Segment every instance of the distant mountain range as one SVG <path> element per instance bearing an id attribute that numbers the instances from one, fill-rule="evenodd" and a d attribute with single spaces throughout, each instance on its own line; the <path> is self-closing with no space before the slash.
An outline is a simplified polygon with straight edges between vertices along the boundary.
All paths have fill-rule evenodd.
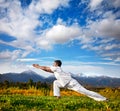
<path id="1" fill-rule="evenodd" d="M 0 74 L 0 82 L 4 82 L 6 80 L 10 82 L 27 82 L 31 79 L 35 82 L 39 81 L 44 82 L 50 83 L 51 84 L 55 79 L 55 77 L 54 76 L 50 76 L 46 78 L 42 76 L 31 70 L 27 70 L 29 71 L 25 71 L 21 73 L 10 73 Z M 72 74 L 72 77 L 76 79 L 77 81 L 83 85 L 89 86 L 104 87 L 120 87 L 120 78 L 116 78 L 104 76 L 88 77 L 83 74 L 80 74 L 76 75 Z"/>
<path id="2" fill-rule="evenodd" d="M 0 82 L 4 82 L 6 80 L 10 82 L 28 82 L 31 78 L 34 82 L 41 81 L 42 82 L 46 79 L 44 77 L 31 70 L 27 70 L 29 71 L 25 71 L 21 73 L 10 73 L 0 74 Z"/>

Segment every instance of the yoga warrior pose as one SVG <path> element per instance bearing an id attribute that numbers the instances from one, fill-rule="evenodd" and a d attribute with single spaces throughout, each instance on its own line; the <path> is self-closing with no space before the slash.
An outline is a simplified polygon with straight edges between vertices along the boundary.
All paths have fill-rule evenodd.
<path id="1" fill-rule="evenodd" d="M 37 64 L 33 64 L 33 66 L 39 69 L 43 70 L 47 72 L 53 73 L 55 76 L 57 80 L 54 81 L 53 86 L 54 96 L 57 96 L 55 97 L 60 98 L 60 88 L 64 88 L 64 87 L 78 92 L 87 96 L 97 101 L 103 101 L 107 100 L 106 98 L 99 94 L 95 92 L 88 90 L 85 88 L 79 83 L 74 79 L 71 77 L 70 73 L 68 73 L 64 72 L 61 68 L 62 62 L 59 60 L 55 60 L 53 66 L 49 67 L 45 66 L 41 66 Z"/>

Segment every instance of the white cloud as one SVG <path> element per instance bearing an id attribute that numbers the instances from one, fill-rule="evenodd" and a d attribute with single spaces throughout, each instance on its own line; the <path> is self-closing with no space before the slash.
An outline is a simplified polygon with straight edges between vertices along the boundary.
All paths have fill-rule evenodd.
<path id="1" fill-rule="evenodd" d="M 82 33 L 81 30 L 81 28 L 80 27 L 76 25 L 66 26 L 64 23 L 64 26 L 61 20 L 61 19 L 57 20 L 59 21 L 60 20 L 60 24 L 57 24 L 53 26 L 54 27 L 47 29 L 49 30 L 45 30 L 40 37 L 35 40 L 37 46 L 41 49 L 51 50 L 52 49 L 54 44 L 60 43 L 64 43 L 75 39 Z"/>
<path id="2" fill-rule="evenodd" d="M 31 70 L 33 69 L 32 65 L 28 65 L 19 63 L 20 64 L 15 64 L 8 62 L 4 62 L 4 64 L 2 63 L 0 63 L 0 67 L 1 65 L 0 69 L 0 73 L 6 73 L 10 72 L 19 73 L 24 71 L 32 69 Z"/>
<path id="3" fill-rule="evenodd" d="M 92 41 L 91 44 L 85 44 L 80 48 L 87 49 L 88 49 L 96 51 L 100 51 L 104 52 L 105 51 L 109 51 L 114 49 L 115 50 L 120 49 L 120 45 L 118 44 L 113 43 L 103 44 L 95 45 L 97 46 L 92 45 Z"/>
<path id="4" fill-rule="evenodd" d="M 35 1 L 33 0 L 30 5 L 26 9 L 22 9 L 20 2 L 21 1 L 17 1 L 13 0 L 14 1 L 6 1 L 6 2 L 2 1 L 1 3 L 2 3 L 2 7 L 6 7 L 8 10 L 7 14 L 6 12 L 6 17 L 0 20 L 0 30 L 1 32 L 5 32 L 12 36 L 15 36 L 17 40 L 11 42 L 9 45 L 27 50 L 31 50 L 31 51 L 35 50 L 33 48 L 35 43 L 42 49 L 52 49 L 53 42 L 58 43 L 62 43 L 67 42 L 71 40 L 76 39 L 76 37 L 81 36 L 80 38 L 82 39 L 81 43 L 93 42 L 95 40 L 90 36 L 102 36 L 115 37 L 118 39 L 119 39 L 120 33 L 119 34 L 120 26 L 120 21 L 115 19 L 109 19 L 107 18 L 103 20 L 94 22 L 92 22 L 86 27 L 90 30 L 84 30 L 83 28 L 83 34 L 80 27 L 74 25 L 70 26 L 66 26 L 65 23 L 63 23 L 62 19 L 58 18 L 58 24 L 54 26 L 50 29 L 46 31 L 43 31 L 42 37 L 37 35 L 34 30 L 37 26 L 42 26 L 42 22 L 38 20 L 39 17 L 41 13 L 46 13 L 50 14 L 51 13 L 56 9 L 62 6 L 64 7 L 68 6 L 69 0 L 56 0 L 52 1 L 52 3 L 48 0 Z M 91 0 L 90 2 L 90 6 L 93 8 L 97 7 L 100 3 L 101 5 L 102 0 Z M 115 3 L 119 1 L 116 0 L 115 2 Z M 3 4 L 2 2 L 4 2 L 4 4 Z M 30 46 L 29 44 L 30 42 Z"/>
<path id="5" fill-rule="evenodd" d="M 4 51 L 0 52 L 0 59 L 3 60 L 9 60 L 9 61 L 17 59 L 21 54 L 21 50 L 15 50 L 11 52 L 12 51 L 5 50 L 7 51 Z"/>
<path id="6" fill-rule="evenodd" d="M 97 6 L 100 5 L 103 0 L 90 0 L 90 4 L 89 5 L 91 9 L 92 10 L 96 9 Z"/>
<path id="7" fill-rule="evenodd" d="M 14 62 L 19 58 L 23 58 L 27 56 L 30 52 L 29 51 L 25 51 L 18 49 L 19 50 L 15 50 L 11 51 L 9 50 L 1 51 L 0 53 L 0 57 L 1 61 L 5 62 L 3 61 L 9 61 Z"/>
<path id="8" fill-rule="evenodd" d="M 113 3 L 114 7 L 116 8 L 120 7 L 120 0 L 114 0 Z"/>
<path id="9" fill-rule="evenodd" d="M 104 8 L 108 9 L 113 8 L 119 8 L 120 6 L 120 0 L 90 0 L 89 5 L 91 11 L 102 8 L 104 9 Z"/>
<path id="10" fill-rule="evenodd" d="M 3 1 L 5 0 L 1 1 L 1 6 L 0 4 L 1 9 L 8 9 L 4 12 L 6 16 L 2 16 L 4 17 L 0 19 L 0 32 L 5 33 L 16 38 L 16 40 L 9 43 L 8 44 L 18 48 L 33 50 L 34 45 L 33 45 L 36 40 L 37 37 L 38 39 L 38 36 L 35 31 L 35 28 L 37 28 L 37 26 L 42 26 L 42 22 L 39 19 L 40 15 L 44 13 L 50 14 L 51 13 L 56 9 L 63 6 L 64 7 L 68 6 L 69 0 L 53 0 L 52 3 L 48 0 L 44 0 L 38 1 L 32 0 L 31 4 L 26 8 L 22 8 L 21 5 L 20 1 L 18 0 L 8 1 Z M 47 41 L 43 40 L 39 43 L 38 44 L 43 47 L 40 48 L 48 47 L 46 46 L 50 44 Z M 27 44 L 30 43 L 30 45 Z M 50 46 L 49 47 L 50 49 Z"/>
<path id="11" fill-rule="evenodd" d="M 34 71 L 39 74 L 45 77 L 47 77 L 51 75 L 50 73 L 43 71 L 39 69 L 33 67 L 31 63 L 31 65 L 23 64 L 19 64 L 15 65 L 17 64 L 14 65 L 10 63 L 6 63 L 2 64 L 0 62 L 0 67 L 1 65 L 0 70 L 0 74 L 2 74 L 11 72 L 16 73 L 20 73 L 24 71 L 30 70 Z"/>
<path id="12" fill-rule="evenodd" d="M 86 65 L 88 64 L 84 65 L 86 64 L 82 64 L 80 65 L 67 65 L 63 66 L 63 68 L 65 71 L 66 72 L 70 72 L 74 74 L 77 74 L 82 73 L 88 76 L 100 76 L 104 75 L 114 77 L 119 77 L 120 75 L 119 73 L 120 71 L 119 67 L 118 69 L 119 65 L 118 66 L 118 67 L 116 65 L 115 67 L 113 66 L 111 67 L 110 65 L 108 69 L 108 65 L 107 67 L 105 66 L 98 66 L 97 64 L 95 65 Z"/>
<path id="13" fill-rule="evenodd" d="M 120 62 L 119 57 L 120 59 L 120 52 L 118 51 L 108 51 L 110 52 L 105 52 L 100 55 L 106 58 L 108 58 L 108 60 L 111 59 L 111 60 L 116 62 Z"/>
<path id="14" fill-rule="evenodd" d="M 120 77 L 119 70 L 120 72 L 119 65 L 118 66 L 114 65 L 113 66 L 111 62 L 109 65 L 105 64 L 104 65 L 104 66 L 99 65 L 103 63 L 97 63 L 95 62 L 91 63 L 75 61 L 64 61 L 63 65 L 62 67 L 65 72 L 70 72 L 74 74 L 77 74 L 82 73 L 88 76 L 99 76 L 103 75 L 116 77 Z M 32 63 L 30 64 L 26 64 L 25 61 L 30 62 L 33 62 L 37 59 L 31 58 L 24 58 L 22 59 L 18 59 L 17 64 L 12 64 L 9 62 L 0 63 L 0 73 L 15 72 L 22 72 L 28 70 L 32 70 L 38 73 L 39 74 L 43 74 L 43 76 L 48 76 L 52 75 L 48 73 L 41 70 L 37 69 L 32 66 Z M 41 60 L 39 61 L 41 65 L 51 66 L 52 65 L 52 61 L 46 60 L 42 60 L 45 58 L 40 58 Z M 53 60 L 53 57 L 52 58 Z"/>
<path id="15" fill-rule="evenodd" d="M 45 37 L 41 37 L 37 39 L 36 38 L 36 43 L 39 48 L 40 49 L 51 50 L 52 49 L 52 45 L 53 45 L 51 41 L 47 40 Z"/>
<path id="16" fill-rule="evenodd" d="M 74 26 L 68 26 L 70 27 L 63 25 L 58 25 L 60 24 L 54 26 L 49 30 L 47 31 L 45 35 L 47 39 L 52 41 L 56 43 L 63 43 L 67 42 L 76 38 L 80 35 L 81 31 L 81 29 L 77 26 L 72 25 Z"/>
<path id="17" fill-rule="evenodd" d="M 7 51 L 3 52 L 1 52 L 0 55 L 0 59 L 6 59 L 11 58 L 11 52 Z"/>
<path id="18" fill-rule="evenodd" d="M 110 7 L 119 8 L 120 6 L 120 0 L 108 0 L 110 1 L 106 0 L 105 2 L 106 2 L 109 9 L 109 7 L 112 8 Z"/>
<path id="19" fill-rule="evenodd" d="M 34 46 L 32 42 L 31 44 L 30 40 L 29 42 L 27 41 L 19 40 L 15 40 L 11 42 L 7 42 L 0 40 L 0 43 L 3 44 L 17 48 L 20 48 L 17 50 L 22 50 L 22 52 L 21 56 L 24 57 L 25 57 L 32 52 L 33 52 L 36 50 L 32 47 Z M 33 40 L 33 42 L 34 42 L 34 41 Z"/>
<path id="20" fill-rule="evenodd" d="M 17 61 L 22 62 L 29 62 L 40 61 L 38 59 L 34 58 L 20 58 L 22 59 L 17 59 Z"/>
<path id="21" fill-rule="evenodd" d="M 108 44 L 105 48 L 105 50 L 109 50 L 116 49 L 114 48 L 120 49 L 120 45 L 116 44 Z"/>
<path id="22" fill-rule="evenodd" d="M 115 61 L 119 56 L 120 55 L 116 54 L 118 51 L 119 49 L 120 51 L 120 46 L 119 42 L 120 38 L 120 20 L 116 18 L 118 18 L 118 12 L 117 14 L 112 12 L 113 11 L 109 11 L 105 12 L 103 10 L 104 14 L 102 16 L 104 17 L 101 19 L 95 20 L 97 21 L 88 20 L 88 24 L 86 26 L 83 30 L 83 36 L 80 36 L 79 38 L 81 42 L 82 46 L 81 48 L 85 49 L 92 50 L 96 51 L 99 55 L 106 57 L 106 56 L 104 55 L 107 54 L 112 56 L 110 56 L 110 57 L 113 61 Z M 115 53 L 114 55 L 111 55 L 111 54 L 111 53 Z M 107 58 L 109 58 L 109 56 L 107 56 Z"/>
<path id="23" fill-rule="evenodd" d="M 84 30 L 85 32 L 85 34 L 92 36 L 96 36 L 105 38 L 106 37 L 110 37 L 108 38 L 112 37 L 110 38 L 120 39 L 120 20 L 119 19 L 107 18 L 105 19 L 103 19 L 99 21 L 91 21 L 89 25 L 86 27 L 88 29 Z"/>
<path id="24" fill-rule="evenodd" d="M 50 14 L 51 13 L 56 9 L 61 6 L 68 6 L 68 4 L 69 0 L 52 0 L 52 4 L 51 1 L 47 0 L 42 0 L 36 3 L 36 1 L 32 1 L 31 5 L 30 5 L 29 9 L 33 11 L 34 9 L 36 12 L 37 13 L 46 13 Z"/>
<path id="25" fill-rule="evenodd" d="M 98 74 L 99 75 L 101 71 L 99 70 L 102 70 L 102 67 L 89 65 L 82 65 L 76 66 L 72 65 L 68 65 L 63 67 L 65 71 L 66 70 L 68 72 L 75 73 L 73 74 L 83 73 L 87 75 L 92 74 Z"/>
<path id="26" fill-rule="evenodd" d="M 96 25 L 100 26 L 97 28 L 96 26 L 95 29 L 96 27 L 98 32 L 98 36 L 99 35 L 106 37 L 114 37 L 118 39 L 120 39 L 119 36 L 120 38 L 120 20 L 107 19 L 103 19 L 103 20 L 97 23 Z"/>
<path id="27" fill-rule="evenodd" d="M 117 62 L 120 62 L 120 57 L 118 57 L 114 60 Z"/>

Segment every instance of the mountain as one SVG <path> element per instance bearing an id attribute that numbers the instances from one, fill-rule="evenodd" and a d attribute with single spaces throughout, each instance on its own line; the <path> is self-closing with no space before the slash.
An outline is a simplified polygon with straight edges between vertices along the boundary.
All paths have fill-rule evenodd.
<path id="1" fill-rule="evenodd" d="M 88 86 L 101 87 L 120 87 L 120 78 L 109 77 L 105 76 L 93 76 L 95 77 L 86 76 L 82 74 L 83 75 L 79 74 L 81 75 L 76 75 L 72 74 L 72 77 L 78 81 L 78 82 L 84 86 Z M 45 81 L 49 82 L 47 83 L 52 83 L 55 79 L 55 77 L 53 76 L 51 76 L 47 78 L 46 79 Z"/>
<path id="2" fill-rule="evenodd" d="M 31 79 L 35 82 L 39 81 L 44 82 L 44 77 L 40 75 L 39 75 L 35 72 L 31 70 L 27 70 L 29 71 L 25 71 L 21 73 L 10 73 L 0 74 L 0 82 L 4 82 L 6 80 L 10 82 L 27 82 Z"/>
<path id="3" fill-rule="evenodd" d="M 86 76 L 83 74 L 82 73 L 75 75 L 76 74 L 71 74 L 73 78 L 74 78 L 81 84 L 85 86 L 89 86 L 102 87 L 120 87 L 120 78 L 116 78 L 104 76 L 93 76 L 95 77 Z M 25 71 L 21 73 L 12 73 L 0 74 L 0 82 L 4 82 L 5 80 L 13 82 L 27 82 L 31 79 L 35 82 L 39 81 L 44 82 L 46 82 L 52 84 L 55 79 L 55 76 L 53 75 L 46 78 L 42 76 L 31 70 L 27 70 L 29 71 Z"/>
<path id="4" fill-rule="evenodd" d="M 80 77 L 82 76 L 77 76 L 73 75 L 73 79 L 74 78 L 80 83 L 87 86 L 103 87 L 120 87 L 120 78 L 117 78 L 105 76 L 95 76 L 91 77 L 89 76 L 85 77 L 85 76 Z"/>

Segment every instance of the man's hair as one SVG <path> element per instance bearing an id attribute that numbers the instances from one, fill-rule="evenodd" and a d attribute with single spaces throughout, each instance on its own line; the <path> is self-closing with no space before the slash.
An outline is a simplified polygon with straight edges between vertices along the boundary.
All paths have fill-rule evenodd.
<path id="1" fill-rule="evenodd" d="M 54 62 L 59 66 L 61 67 L 62 63 L 61 60 L 55 60 Z"/>

